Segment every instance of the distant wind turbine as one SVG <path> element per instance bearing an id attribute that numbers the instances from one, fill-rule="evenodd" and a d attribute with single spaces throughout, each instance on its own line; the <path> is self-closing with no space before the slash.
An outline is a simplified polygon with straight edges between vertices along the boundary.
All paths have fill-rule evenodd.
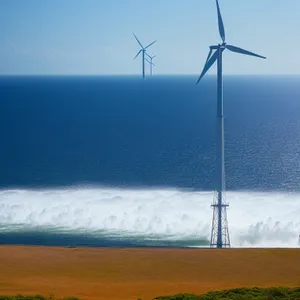
<path id="1" fill-rule="evenodd" d="M 150 62 L 147 58 L 146 60 L 150 65 L 150 74 L 152 77 L 153 73 L 153 69 L 152 71 L 153 66 L 154 66 L 156 65 L 152 62 L 153 60 L 156 56 L 157 55 L 151 56 L 146 53 L 146 55 L 150 58 Z"/>
<path id="2" fill-rule="evenodd" d="M 142 53 L 142 74 L 144 80 L 145 78 L 145 59 L 146 49 L 148 48 L 156 42 L 157 41 L 155 41 L 151 43 L 145 47 L 143 47 L 143 46 L 134 33 L 133 34 L 134 36 L 137 41 L 141 47 L 143 49 L 140 49 L 140 50 L 134 58 L 135 59 L 140 55 L 138 54 Z"/>
<path id="3" fill-rule="evenodd" d="M 218 1 L 216 0 L 218 19 L 219 32 L 222 40 L 221 44 L 210 46 L 210 50 L 203 70 L 197 82 L 198 83 L 217 60 L 217 128 L 218 132 L 217 143 L 217 172 L 218 176 L 217 187 L 217 198 L 212 206 L 214 210 L 213 217 L 210 246 L 219 248 L 230 247 L 229 233 L 228 229 L 226 209 L 228 205 L 223 202 L 223 192 L 225 189 L 225 179 L 224 156 L 224 126 L 223 103 L 223 88 L 222 65 L 222 55 L 224 50 L 227 49 L 230 51 L 238 53 L 257 57 L 265 59 L 266 57 L 259 55 L 235 46 L 226 44 L 225 39 L 225 32 Z"/>

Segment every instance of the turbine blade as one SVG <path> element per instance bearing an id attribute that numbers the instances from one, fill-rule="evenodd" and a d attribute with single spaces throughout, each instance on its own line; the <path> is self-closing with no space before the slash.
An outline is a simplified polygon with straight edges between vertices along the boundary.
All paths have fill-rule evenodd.
<path id="1" fill-rule="evenodd" d="M 141 49 L 134 58 L 134 61 L 142 51 Z"/>
<path id="2" fill-rule="evenodd" d="M 266 57 L 259 55 L 249 51 L 243 49 L 232 45 L 226 45 L 226 48 L 231 51 L 234 52 L 242 54 L 247 55 L 253 56 L 261 58 L 266 59 Z"/>
<path id="3" fill-rule="evenodd" d="M 218 21 L 219 31 L 222 41 L 225 42 L 225 33 L 224 26 L 221 14 L 218 0 L 216 0 L 217 9 L 218 15 Z"/>
<path id="4" fill-rule="evenodd" d="M 151 60 L 151 56 L 146 52 L 145 53 Z"/>
<path id="5" fill-rule="evenodd" d="M 156 39 L 155 41 L 151 43 L 147 46 L 143 49 L 146 49 L 156 42 Z"/>
<path id="6" fill-rule="evenodd" d="M 134 36 L 137 41 L 142 48 L 143 48 L 142 44 L 141 43 L 138 39 L 137 36 L 133 33 Z"/>
<path id="7" fill-rule="evenodd" d="M 156 66 L 154 65 L 156 64 L 152 63 L 153 66 Z"/>
<path id="8" fill-rule="evenodd" d="M 145 59 L 150 65 L 151 63 L 146 57 Z"/>
<path id="9" fill-rule="evenodd" d="M 207 61 L 199 78 L 197 82 L 197 85 L 206 73 L 211 67 L 217 59 L 218 55 L 218 51 L 220 50 L 216 50 L 214 53 Z"/>
<path id="10" fill-rule="evenodd" d="M 151 57 L 153 58 L 151 59 L 153 59 L 157 56 L 155 55 Z"/>
<path id="11" fill-rule="evenodd" d="M 212 49 L 211 48 L 207 57 L 206 63 L 204 64 L 206 64 L 210 57 L 212 53 Z"/>

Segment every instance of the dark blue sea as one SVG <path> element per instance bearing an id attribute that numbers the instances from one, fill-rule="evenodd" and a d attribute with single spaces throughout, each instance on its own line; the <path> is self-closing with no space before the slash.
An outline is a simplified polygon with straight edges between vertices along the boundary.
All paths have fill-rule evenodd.
<path id="1" fill-rule="evenodd" d="M 215 190 L 216 76 L 208 76 L 197 86 L 197 76 L 153 76 L 144 80 L 136 76 L 7 76 L 0 79 L 0 243 L 25 244 L 111 246 L 204 246 L 209 244 L 210 227 L 212 214 L 210 207 Z M 230 204 L 228 215 L 233 245 L 238 247 L 249 246 L 273 246 L 292 247 L 296 245 L 300 226 L 300 76 L 224 76 L 225 154 L 227 199 Z"/>

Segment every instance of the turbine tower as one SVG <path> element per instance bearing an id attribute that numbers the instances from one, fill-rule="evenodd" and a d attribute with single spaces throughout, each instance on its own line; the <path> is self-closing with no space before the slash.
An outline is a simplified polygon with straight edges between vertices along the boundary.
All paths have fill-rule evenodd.
<path id="1" fill-rule="evenodd" d="M 135 59 L 140 55 L 138 54 L 142 53 L 142 76 L 144 80 L 145 78 L 145 59 L 146 49 L 150 47 L 150 46 L 156 42 L 157 41 L 155 41 L 151 43 L 145 47 L 143 47 L 143 46 L 134 33 L 133 34 L 134 36 L 137 41 L 141 47 L 140 51 L 137 54 L 134 58 Z"/>
<path id="2" fill-rule="evenodd" d="M 228 45 L 225 41 L 225 32 L 218 1 L 216 0 L 218 19 L 219 32 L 222 40 L 221 44 L 210 46 L 209 53 L 202 72 L 197 82 L 197 85 L 213 64 L 217 61 L 217 169 L 216 167 L 217 175 L 217 189 L 214 201 L 212 205 L 213 211 L 213 216 L 210 247 L 223 248 L 230 247 L 230 242 L 227 219 L 227 212 L 226 210 L 229 205 L 225 201 L 224 193 L 225 191 L 225 179 L 224 156 L 224 125 L 223 102 L 223 88 L 222 65 L 222 59 L 223 51 L 227 49 L 232 52 L 253 56 L 265 59 L 265 57 L 232 45 Z"/>
<path id="3" fill-rule="evenodd" d="M 151 56 L 146 53 L 146 55 L 150 58 L 150 62 L 147 58 L 146 60 L 150 65 L 150 76 L 154 75 L 153 74 L 153 66 L 155 66 L 155 65 L 152 61 L 156 56 L 157 55 Z"/>

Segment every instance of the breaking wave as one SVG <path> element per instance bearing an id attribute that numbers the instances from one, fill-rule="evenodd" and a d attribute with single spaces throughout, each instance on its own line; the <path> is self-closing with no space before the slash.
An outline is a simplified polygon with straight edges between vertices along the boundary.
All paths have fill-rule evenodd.
<path id="1" fill-rule="evenodd" d="M 212 213 L 210 206 L 213 199 L 213 192 L 196 192 L 184 190 L 166 189 L 125 189 L 93 187 L 74 187 L 67 189 L 31 190 L 0 190 L 0 234 L 10 234 L 32 230 L 56 233 L 66 233 L 87 234 L 100 239 L 104 237 L 113 237 L 125 239 L 138 239 L 142 241 L 148 239 L 157 240 L 161 239 L 186 241 L 186 245 L 194 246 L 201 245 L 201 240 L 208 245 L 210 236 Z M 298 236 L 300 232 L 300 194 L 288 193 L 250 192 L 245 191 L 241 192 L 227 192 L 226 197 L 230 205 L 228 212 L 228 218 L 231 242 L 233 247 L 298 247 Z"/>

